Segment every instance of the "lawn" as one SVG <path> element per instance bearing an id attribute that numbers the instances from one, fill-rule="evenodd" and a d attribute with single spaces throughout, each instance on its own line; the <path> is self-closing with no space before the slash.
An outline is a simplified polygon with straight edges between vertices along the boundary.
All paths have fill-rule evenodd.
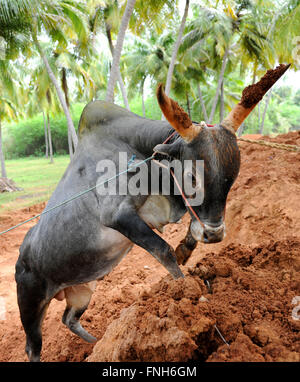
<path id="1" fill-rule="evenodd" d="M 16 159 L 6 161 L 6 165 L 8 177 L 16 182 L 17 186 L 21 187 L 23 191 L 8 193 L 0 193 L 0 213 L 4 211 L 17 209 L 35 204 L 49 199 L 49 198 L 63 174 L 69 163 L 69 155 L 64 156 L 58 156 L 54 158 L 54 162 L 52 165 L 49 160 L 44 158 L 38 158 L 32 157 Z"/>

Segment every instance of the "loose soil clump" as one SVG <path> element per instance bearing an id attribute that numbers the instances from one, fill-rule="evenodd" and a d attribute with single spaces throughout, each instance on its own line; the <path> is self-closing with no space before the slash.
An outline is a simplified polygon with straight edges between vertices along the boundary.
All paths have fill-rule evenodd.
<path id="1" fill-rule="evenodd" d="M 300 320 L 293 316 L 293 298 L 300 293 L 300 241 L 294 238 L 281 242 L 272 242 L 265 246 L 259 246 L 252 249 L 241 245 L 230 245 L 219 253 L 211 253 L 189 270 L 185 279 L 175 281 L 169 275 L 152 287 L 150 291 L 141 295 L 140 299 L 122 312 L 120 318 L 110 324 L 101 340 L 97 343 L 88 361 L 143 361 L 147 362 L 166 361 L 183 361 L 196 360 L 212 362 L 217 361 L 247 361 L 251 362 L 270 361 L 300 361 Z M 217 330 L 221 332 L 229 345 L 225 345 Z"/>

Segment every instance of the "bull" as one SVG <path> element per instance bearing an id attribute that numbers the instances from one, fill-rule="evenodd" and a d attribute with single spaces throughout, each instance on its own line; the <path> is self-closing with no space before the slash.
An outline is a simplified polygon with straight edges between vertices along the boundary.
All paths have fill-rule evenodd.
<path id="1" fill-rule="evenodd" d="M 110 272 L 130 250 L 134 244 L 145 249 L 168 270 L 175 279 L 184 277 L 179 265 L 185 264 L 198 242 L 215 243 L 221 241 L 225 234 L 225 209 L 227 195 L 239 173 L 240 155 L 235 133 L 243 121 L 266 92 L 285 71 L 288 66 L 283 65 L 267 73 L 260 82 L 245 89 L 241 101 L 221 123 L 211 127 L 193 122 L 181 107 L 165 94 L 162 86 L 158 86 L 157 101 L 167 121 L 156 121 L 140 117 L 116 105 L 100 101 L 91 102 L 83 110 L 79 124 L 79 142 L 74 156 L 47 205 L 46 211 L 83 190 L 96 184 L 98 175 L 95 170 L 100 160 L 109 159 L 117 163 L 119 152 L 126 152 L 129 157 L 147 158 L 155 152 L 167 158 L 175 158 L 179 160 L 204 160 L 204 198 L 201 204 L 192 208 L 198 218 L 188 209 L 191 219 L 187 235 L 174 251 L 167 242 L 153 230 L 179 220 L 188 210 L 182 195 L 99 195 L 95 189 L 84 196 L 46 214 L 42 215 L 37 224 L 28 231 L 21 246 L 15 270 L 15 278 L 17 285 L 17 297 L 21 320 L 26 336 L 26 352 L 30 361 L 39 361 L 42 347 L 41 325 L 51 298 L 66 299 L 66 306 L 62 319 L 63 323 L 74 333 L 90 343 L 97 340 L 80 325 L 80 318 L 87 308 L 97 281 Z M 167 144 L 162 143 L 175 132 Z M 120 183 L 124 178 L 120 177 L 115 180 Z M 190 177 L 197 178 L 192 172 Z"/>

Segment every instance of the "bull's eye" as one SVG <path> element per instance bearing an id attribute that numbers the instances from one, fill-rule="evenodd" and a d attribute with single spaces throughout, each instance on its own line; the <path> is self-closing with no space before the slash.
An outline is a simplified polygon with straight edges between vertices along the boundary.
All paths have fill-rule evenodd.
<path id="1" fill-rule="evenodd" d="M 196 179 L 193 173 L 189 172 L 187 172 L 186 175 L 187 180 L 190 181 L 191 181 L 192 186 L 195 187 L 196 187 Z"/>

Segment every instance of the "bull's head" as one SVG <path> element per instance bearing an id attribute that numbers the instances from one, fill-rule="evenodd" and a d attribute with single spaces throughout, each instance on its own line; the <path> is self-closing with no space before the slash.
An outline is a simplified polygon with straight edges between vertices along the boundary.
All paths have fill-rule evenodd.
<path id="1" fill-rule="evenodd" d="M 163 86 L 159 85 L 157 92 L 158 103 L 165 117 L 180 136 L 173 144 L 159 144 L 153 149 L 157 152 L 182 160 L 204 160 L 204 198 L 201 205 L 193 207 L 202 224 L 191 214 L 192 221 L 191 232 L 195 240 L 207 243 L 213 243 L 221 241 L 225 235 L 225 210 L 227 195 L 238 174 L 240 165 L 240 155 L 235 134 L 239 127 L 263 96 L 282 75 L 288 69 L 289 65 L 279 65 L 276 69 L 268 71 L 259 82 L 244 89 L 241 100 L 221 123 L 210 128 L 203 124 L 194 124 L 185 111 L 174 101 L 164 93 Z M 196 179 L 196 174 L 188 174 Z"/>

